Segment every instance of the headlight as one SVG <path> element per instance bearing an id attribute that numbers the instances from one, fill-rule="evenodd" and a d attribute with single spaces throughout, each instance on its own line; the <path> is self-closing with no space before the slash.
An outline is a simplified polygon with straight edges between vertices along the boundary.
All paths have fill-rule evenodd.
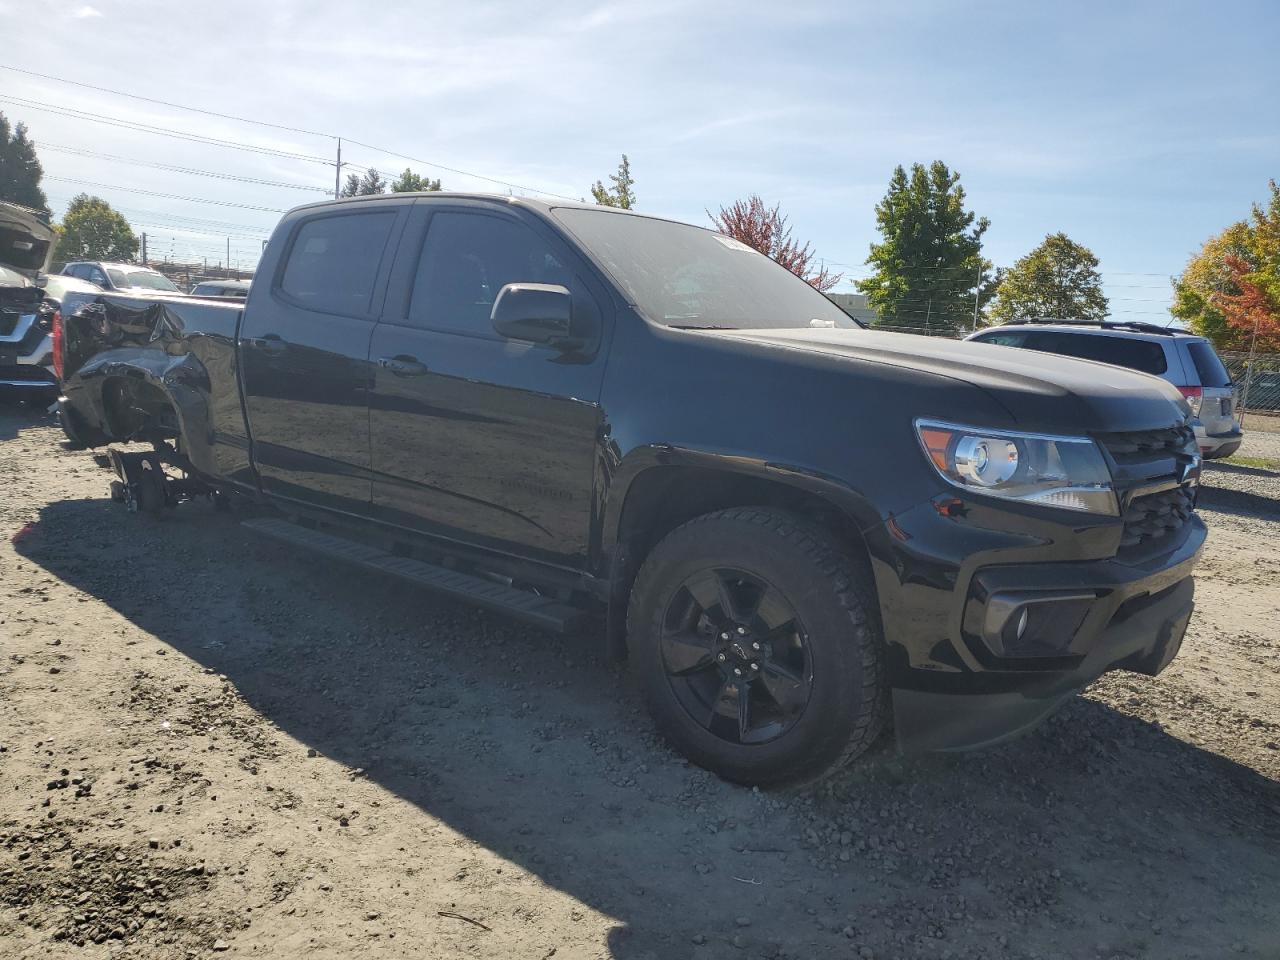
<path id="1" fill-rule="evenodd" d="M 1072 510 L 1114 516 L 1120 512 L 1108 469 L 1096 442 L 1086 437 L 1061 437 L 983 429 L 921 419 L 914 424 L 926 457 L 948 482 L 976 493 Z"/>

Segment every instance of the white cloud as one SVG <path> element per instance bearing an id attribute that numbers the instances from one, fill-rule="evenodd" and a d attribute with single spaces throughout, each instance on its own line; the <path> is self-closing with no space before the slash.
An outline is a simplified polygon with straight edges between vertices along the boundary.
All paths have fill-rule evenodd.
<path id="1" fill-rule="evenodd" d="M 74 19 L 80 19 L 99 18 L 104 16 L 102 12 L 90 5 L 82 5 L 73 11 L 71 15 Z"/>

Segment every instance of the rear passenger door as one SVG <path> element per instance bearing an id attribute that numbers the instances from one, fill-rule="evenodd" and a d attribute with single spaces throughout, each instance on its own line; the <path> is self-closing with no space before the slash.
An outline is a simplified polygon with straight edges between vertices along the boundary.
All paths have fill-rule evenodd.
<path id="1" fill-rule="evenodd" d="M 605 294 L 592 274 L 556 233 L 529 213 L 492 203 L 420 200 L 401 245 L 384 314 L 374 332 L 371 352 L 375 381 L 370 410 L 374 514 L 381 519 L 425 532 L 565 566 L 580 567 L 586 562 L 601 419 L 598 400 L 604 368 Z M 560 283 L 571 290 L 575 326 L 591 335 L 591 346 L 575 353 L 504 339 L 492 327 L 489 314 L 500 288 L 511 282 Z"/>
<path id="2" fill-rule="evenodd" d="M 270 281 L 256 286 L 242 323 L 240 349 L 244 398 L 256 466 L 264 492 L 339 510 L 366 514 L 371 496 L 368 417 L 370 337 L 382 302 L 395 243 L 413 201 L 385 200 L 321 208 L 293 222 Z"/>

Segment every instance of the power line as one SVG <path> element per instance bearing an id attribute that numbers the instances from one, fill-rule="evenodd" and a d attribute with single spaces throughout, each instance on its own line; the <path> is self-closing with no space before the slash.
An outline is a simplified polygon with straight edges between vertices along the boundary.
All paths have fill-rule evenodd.
<path id="1" fill-rule="evenodd" d="M 153 161 L 115 156 L 79 148 L 41 142 L 38 147 L 42 151 L 49 150 L 83 156 L 187 174 L 275 187 L 285 188 L 329 194 L 329 188 L 282 181 L 269 180 L 213 171 L 184 167 Z"/>
<path id="2" fill-rule="evenodd" d="M 327 158 L 200 135 L 149 124 L 92 114 L 81 110 L 5 94 L 0 96 L 0 101 L 75 119 L 85 120 L 110 126 L 198 143 L 235 149 L 286 159 L 296 159 L 333 166 L 333 162 Z"/>
<path id="3" fill-rule="evenodd" d="M 482 175 L 379 147 L 344 137 L 342 142 L 362 147 L 389 156 L 395 157 L 428 167 L 515 189 L 521 191 L 539 194 L 578 203 L 578 198 L 570 197 L 552 192 Z"/>
<path id="4" fill-rule="evenodd" d="M 232 202 L 188 197 L 108 184 L 63 177 L 46 175 L 44 179 L 71 183 L 105 189 L 120 190 L 154 197 L 211 204 L 249 210 L 276 213 L 284 213 L 285 211 L 278 209 Z"/>
<path id="5" fill-rule="evenodd" d="M 66 84 L 159 105 L 256 125 L 290 132 L 335 139 L 335 135 L 227 114 L 157 99 L 41 73 L 4 64 L 0 64 L 1 69 Z"/>
<path id="6" fill-rule="evenodd" d="M 0 68 L 124 97 L 231 120 L 343 141 L 379 153 L 440 170 L 525 192 L 576 202 L 576 198 L 419 158 L 339 135 L 306 130 L 141 96 L 0 64 Z M 320 162 L 332 166 L 335 162 L 324 158 L 259 147 L 175 130 L 118 118 L 106 118 L 68 107 L 8 95 L 11 99 L 4 102 L 16 102 L 29 107 L 111 125 L 169 136 L 285 157 Z M 343 166 L 356 166 L 344 162 Z"/>

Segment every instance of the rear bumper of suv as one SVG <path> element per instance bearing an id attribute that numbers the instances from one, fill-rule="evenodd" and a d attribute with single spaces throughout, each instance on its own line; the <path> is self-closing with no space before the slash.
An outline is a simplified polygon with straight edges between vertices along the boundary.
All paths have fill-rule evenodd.
<path id="1" fill-rule="evenodd" d="M 1238 450 L 1242 443 L 1243 433 L 1241 429 L 1237 427 L 1222 433 L 1203 433 L 1197 430 L 1197 441 L 1203 457 L 1207 459 L 1220 459 L 1230 456 Z"/>
<path id="2" fill-rule="evenodd" d="M 973 542 L 970 536 L 957 537 L 956 522 L 930 509 L 891 522 L 872 553 L 890 658 L 889 669 L 897 741 L 903 752 L 971 749 L 995 743 L 1030 729 L 1103 673 L 1119 668 L 1155 676 L 1176 656 L 1193 609 L 1193 571 L 1207 535 L 1202 521 L 1193 513 L 1179 530 L 1144 553 L 1106 548 L 1107 527 L 1086 521 L 1073 528 L 1007 515 L 1001 532 L 988 539 L 989 553 L 946 556 Z M 995 512 L 960 522 L 994 522 Z M 1028 535 L 1037 528 L 1041 534 L 1029 550 Z"/>

